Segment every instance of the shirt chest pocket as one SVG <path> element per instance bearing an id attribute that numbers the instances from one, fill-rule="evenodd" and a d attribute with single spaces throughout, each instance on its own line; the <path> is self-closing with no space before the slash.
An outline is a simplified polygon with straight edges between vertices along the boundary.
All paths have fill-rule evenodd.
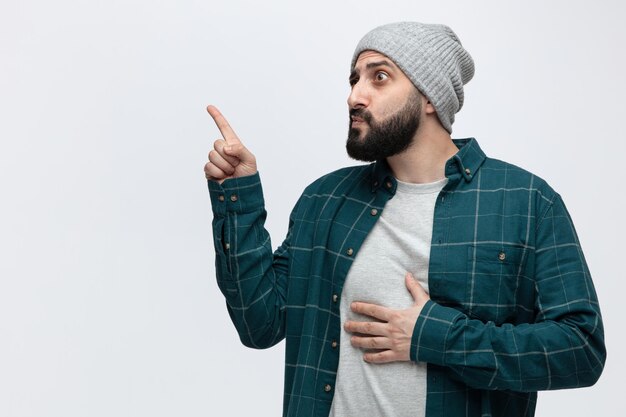
<path id="1" fill-rule="evenodd" d="M 466 308 L 469 316 L 485 321 L 492 321 L 499 325 L 506 322 L 513 323 L 525 320 L 533 313 L 533 305 L 525 305 L 519 300 L 527 300 L 526 294 L 533 290 L 530 279 L 526 278 L 524 265 L 527 249 L 510 245 L 488 244 L 476 244 L 468 248 Z"/>

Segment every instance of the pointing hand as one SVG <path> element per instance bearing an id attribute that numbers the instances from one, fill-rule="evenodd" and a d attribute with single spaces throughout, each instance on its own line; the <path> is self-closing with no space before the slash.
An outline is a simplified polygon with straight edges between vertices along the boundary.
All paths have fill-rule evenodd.
<path id="1" fill-rule="evenodd" d="M 226 179 L 246 176 L 255 174 L 257 171 L 256 158 L 243 144 L 222 114 L 215 106 L 209 105 L 207 108 L 208 114 L 212 117 L 224 139 L 219 139 L 214 142 L 214 149 L 209 152 L 208 156 L 209 162 L 205 163 L 204 170 L 207 179 L 221 183 Z"/>

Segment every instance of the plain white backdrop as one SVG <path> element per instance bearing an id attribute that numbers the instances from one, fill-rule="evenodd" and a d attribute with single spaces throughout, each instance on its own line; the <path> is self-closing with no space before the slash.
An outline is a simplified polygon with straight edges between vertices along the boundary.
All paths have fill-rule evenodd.
<path id="1" fill-rule="evenodd" d="M 202 168 L 208 152 L 219 133 L 205 111 L 206 104 L 216 104 L 257 157 L 269 213 L 267 225 L 276 247 L 285 236 L 288 214 L 303 188 L 321 174 L 352 163 L 345 155 L 349 63 L 354 46 L 365 32 L 380 24 L 406 19 L 451 25 L 475 60 L 476 76 L 466 87 L 466 102 L 454 126 L 453 137 L 475 136 L 488 155 L 517 164 L 545 178 L 563 197 L 574 220 L 594 279 L 605 319 L 608 359 L 604 374 L 594 388 L 540 393 L 536 416 L 625 416 L 622 378 L 626 370 L 624 326 L 620 314 L 626 290 L 624 268 L 624 146 L 626 8 L 621 1 L 385 1 L 318 1 L 302 3 L 283 1 L 159 1 L 137 0 L 81 1 L 0 1 L 0 417 L 281 415 L 284 344 L 262 352 L 241 346 L 215 282 L 210 224 L 212 216 Z"/>

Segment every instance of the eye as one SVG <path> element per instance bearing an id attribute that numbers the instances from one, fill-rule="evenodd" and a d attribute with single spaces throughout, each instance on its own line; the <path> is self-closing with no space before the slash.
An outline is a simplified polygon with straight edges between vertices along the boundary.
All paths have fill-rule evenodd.
<path id="1" fill-rule="evenodd" d="M 381 82 L 384 81 L 389 78 L 389 75 L 386 73 L 382 71 L 378 71 L 375 75 L 375 79 L 377 82 Z"/>
<path id="2" fill-rule="evenodd" d="M 349 79 L 349 83 L 351 87 L 355 87 L 354 86 L 358 81 L 358 77 L 350 77 Z"/>

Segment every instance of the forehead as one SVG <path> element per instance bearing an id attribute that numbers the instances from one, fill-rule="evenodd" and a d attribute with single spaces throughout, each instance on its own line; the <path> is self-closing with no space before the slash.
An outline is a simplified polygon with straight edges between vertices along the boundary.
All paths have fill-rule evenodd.
<path id="1" fill-rule="evenodd" d="M 376 51 L 371 50 L 367 50 L 360 53 L 355 63 L 354 70 L 358 71 L 362 68 L 365 68 L 368 64 L 375 63 L 379 63 L 391 67 L 393 70 L 398 68 L 392 60 L 383 54 Z"/>

